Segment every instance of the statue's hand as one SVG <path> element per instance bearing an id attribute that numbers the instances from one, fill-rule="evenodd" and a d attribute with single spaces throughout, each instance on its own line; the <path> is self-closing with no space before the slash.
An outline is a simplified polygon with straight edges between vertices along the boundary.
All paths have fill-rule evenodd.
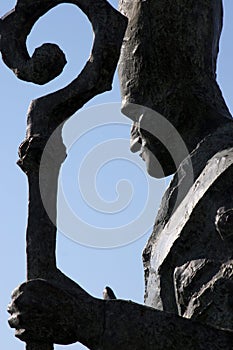
<path id="1" fill-rule="evenodd" d="M 11 315 L 9 319 L 9 323 L 11 327 L 16 329 L 15 336 L 24 341 L 49 343 L 66 344 L 74 343 L 80 339 L 80 334 L 85 333 L 83 329 L 82 322 L 85 317 L 89 307 L 89 318 L 91 315 L 95 319 L 96 315 L 95 311 L 99 309 L 94 307 L 98 300 L 90 296 L 83 290 L 79 287 L 79 297 L 77 298 L 68 291 L 58 287 L 55 283 L 40 279 L 35 279 L 24 283 L 15 289 L 12 295 L 12 301 L 8 307 L 8 311 Z M 96 336 L 95 340 L 97 341 L 98 329 L 97 333 L 93 332 Z M 85 306 L 85 299 L 88 305 Z"/>

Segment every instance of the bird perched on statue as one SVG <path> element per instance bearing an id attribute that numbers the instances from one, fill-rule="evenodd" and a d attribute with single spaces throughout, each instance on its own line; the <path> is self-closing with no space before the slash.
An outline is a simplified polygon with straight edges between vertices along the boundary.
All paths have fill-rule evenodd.
<path id="1" fill-rule="evenodd" d="M 103 291 L 103 298 L 104 300 L 117 299 L 113 291 L 110 287 L 106 286 Z"/>

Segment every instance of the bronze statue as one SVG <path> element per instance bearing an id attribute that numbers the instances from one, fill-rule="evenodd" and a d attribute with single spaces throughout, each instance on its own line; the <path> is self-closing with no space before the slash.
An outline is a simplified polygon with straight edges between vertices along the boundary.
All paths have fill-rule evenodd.
<path id="1" fill-rule="evenodd" d="M 132 151 L 141 151 L 151 176 L 160 177 L 176 173 L 163 199 L 152 234 L 143 254 L 146 288 L 144 305 L 118 299 L 100 300 L 91 296 L 75 283 L 65 276 L 51 263 L 49 274 L 39 270 L 29 276 L 30 280 L 20 286 L 14 291 L 9 309 L 11 316 L 8 323 L 16 329 L 16 336 L 29 343 L 51 348 L 52 343 L 67 344 L 78 341 L 92 349 L 116 350 L 123 349 L 170 350 L 233 349 L 233 228 L 233 203 L 232 190 L 233 160 L 232 119 L 216 81 L 216 63 L 222 24 L 222 0 L 197 0 L 120 0 L 120 11 L 129 21 L 123 42 L 119 68 L 122 96 L 122 112 L 133 121 L 131 144 Z M 40 133 L 38 142 L 31 127 L 26 142 L 21 147 L 21 167 L 25 170 L 28 164 L 25 160 L 29 150 L 44 146 Z M 58 110 L 49 108 L 50 127 L 54 126 L 51 115 Z M 102 8 L 107 5 L 105 1 L 94 1 Z M 69 100 L 70 112 L 75 108 Z M 8 65 L 7 51 L 3 51 Z M 33 103 L 30 112 L 32 117 L 34 108 Z M 35 125 L 39 126 L 36 114 Z M 65 106 L 61 106 L 61 117 Z M 89 6 L 95 3 L 90 1 Z"/>
<path id="2" fill-rule="evenodd" d="M 216 80 L 216 65 L 223 14 L 221 1 L 179 1 L 175 3 L 162 1 L 137 1 L 133 2 L 121 0 L 121 13 L 129 15 L 130 20 L 123 44 L 120 65 L 121 88 L 123 97 L 122 110 L 124 114 L 133 120 L 131 143 L 134 152 L 140 149 L 150 175 L 157 177 L 169 175 L 176 169 L 176 173 L 164 197 L 155 223 L 153 232 L 143 253 L 146 286 L 145 295 L 145 304 L 154 308 L 174 313 L 225 329 L 232 330 L 233 320 L 232 305 L 233 279 L 233 228 L 232 223 L 233 205 L 231 173 L 232 169 L 232 136 L 233 126 L 232 119 Z M 170 123 L 178 132 L 187 147 L 187 153 L 177 136 L 173 131 Z"/>

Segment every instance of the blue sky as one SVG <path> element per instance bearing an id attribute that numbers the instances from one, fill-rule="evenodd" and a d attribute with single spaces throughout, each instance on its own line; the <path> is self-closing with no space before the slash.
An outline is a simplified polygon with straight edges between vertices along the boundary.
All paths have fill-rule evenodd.
<path id="1" fill-rule="evenodd" d="M 0 311 L 1 347 L 8 350 L 19 349 L 24 349 L 24 344 L 14 338 L 13 331 L 7 326 L 7 318 L 6 307 L 10 299 L 11 291 L 25 279 L 25 232 L 27 216 L 27 186 L 26 177 L 16 165 L 18 146 L 25 137 L 27 108 L 31 100 L 62 87 L 74 79 L 88 58 L 92 43 L 93 36 L 90 25 L 83 14 L 73 5 L 64 4 L 55 8 L 37 22 L 28 40 L 28 49 L 31 54 L 36 47 L 45 42 L 56 42 L 66 54 L 68 62 L 61 76 L 44 86 L 38 86 L 18 80 L 10 70 L 1 62 L 0 66 L 1 86 L 1 109 L 2 121 L 0 142 L 1 146 L 1 159 L 2 167 L 0 184 L 1 188 L 1 224 L 2 230 L 0 252 L 2 284 L 0 303 Z M 133 243 L 113 249 L 99 249 L 84 246 L 75 242 L 61 233 L 58 234 L 57 251 L 58 266 L 67 274 L 93 295 L 101 298 L 104 285 L 110 285 L 119 298 L 129 299 L 142 303 L 144 287 L 141 254 L 149 236 L 149 232 Z M 101 214 L 99 218 L 97 213 L 83 204 L 78 186 L 78 170 L 77 165 L 80 160 L 79 148 L 83 141 L 82 151 L 87 145 L 101 144 L 106 141 L 106 135 L 110 135 L 111 139 L 122 138 L 126 141 L 129 135 L 129 126 L 122 116 L 116 116 L 117 128 L 98 129 L 92 130 L 86 138 L 80 139 L 81 144 L 75 143 L 70 152 L 63 170 L 64 178 L 63 188 L 73 210 L 79 210 L 84 221 L 92 219 L 91 225 L 109 227 L 110 222 L 115 226 L 118 219 L 113 216 Z M 120 178 L 125 179 L 134 187 L 136 207 L 132 208 L 137 216 L 148 183 L 145 179 L 144 163 L 137 173 L 132 160 L 129 168 L 126 160 L 122 160 L 118 163 L 113 159 L 96 178 L 96 183 L 100 196 L 110 203 L 116 199 L 116 185 Z M 222 34 L 218 67 L 218 80 L 229 108 L 233 112 L 232 94 L 233 90 L 233 50 L 231 42 L 233 27 L 232 19 L 233 9 L 233 2 L 229 0 L 224 0 L 224 29 Z M 109 104 L 113 102 L 120 102 L 119 84 L 116 75 L 114 81 L 113 90 L 95 98 L 86 105 L 83 112 L 89 107 L 90 115 L 95 115 L 96 111 L 102 111 L 96 105 Z M 154 218 L 161 195 L 167 182 L 154 180 L 158 186 L 154 200 L 155 204 L 151 211 Z M 11 9 L 16 1 L 6 0 L 0 3 L 0 12 L 1 16 Z M 124 217 L 120 210 L 122 225 L 124 225 L 127 215 L 132 219 L 132 211 Z M 71 349 L 83 349 L 81 345 L 76 344 L 67 347 Z M 127 143 L 124 150 L 124 158 L 129 159 Z M 117 112 L 117 105 L 112 105 L 112 111 Z M 117 1 L 109 1 L 113 6 L 117 7 Z M 130 194 L 130 190 L 127 186 L 122 189 Z M 115 120 L 114 113 L 111 117 L 111 123 Z M 139 163 L 135 155 L 135 165 Z M 104 106 L 102 113 L 107 113 Z M 64 346 L 56 346 L 58 350 Z M 88 153 L 92 148 L 87 148 Z"/>

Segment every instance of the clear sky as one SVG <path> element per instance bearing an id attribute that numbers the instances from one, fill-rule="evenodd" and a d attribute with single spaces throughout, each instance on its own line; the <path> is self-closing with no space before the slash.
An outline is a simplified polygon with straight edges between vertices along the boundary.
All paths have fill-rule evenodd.
<path id="1" fill-rule="evenodd" d="M 101 298 L 103 288 L 107 285 L 111 286 L 119 298 L 129 299 L 142 303 L 144 288 L 141 253 L 149 236 L 158 205 L 167 182 L 147 179 L 144 165 L 137 155 L 131 156 L 128 150 L 129 122 L 119 114 L 119 104 L 110 104 L 114 102 L 120 102 L 119 83 L 115 75 L 113 90 L 95 98 L 86 105 L 79 114 L 84 128 L 81 135 L 75 134 L 76 142 L 70 148 L 67 160 L 63 167 L 62 185 L 65 196 L 72 210 L 90 227 L 108 229 L 114 229 L 127 224 L 127 220 L 135 222 L 145 209 L 141 202 L 147 201 L 146 190 L 154 201 L 154 206 L 149 205 L 148 218 L 148 227 L 143 226 L 142 233 L 148 232 L 141 237 L 135 230 L 137 241 L 129 243 L 133 238 L 126 235 L 121 242 L 130 244 L 109 249 L 102 249 L 83 245 L 82 239 L 73 232 L 68 234 L 58 233 L 57 258 L 59 268 L 93 295 Z M 26 125 L 26 115 L 28 106 L 31 100 L 62 87 L 76 77 L 89 55 L 93 37 L 90 24 L 85 17 L 74 5 L 64 4 L 55 8 L 37 22 L 28 40 L 28 49 L 30 53 L 44 42 L 56 42 L 66 54 L 68 62 L 61 76 L 44 86 L 38 86 L 18 80 L 4 64 L 0 61 L 1 93 L 1 159 L 2 169 L 0 174 L 1 200 L 1 224 L 2 230 L 0 250 L 1 281 L 0 316 L 0 346 L 6 350 L 24 349 L 24 344 L 14 338 L 13 332 L 8 326 L 6 308 L 10 298 L 11 291 L 19 284 L 25 280 L 25 232 L 27 216 L 27 186 L 26 177 L 16 165 L 18 145 L 24 140 Z M 233 0 L 224 0 L 224 29 L 222 34 L 218 67 L 218 80 L 229 108 L 233 112 L 232 94 L 233 90 L 233 56 L 232 39 L 233 25 L 232 21 L 233 7 Z M 94 170 L 87 167 L 83 174 L 80 167 L 93 151 L 98 161 Z M 15 5 L 15 0 L 5 0 L 0 2 L 0 15 L 2 16 Z M 98 113 L 99 124 L 85 125 L 93 116 L 93 123 Z M 67 347 L 71 349 L 84 349 L 81 345 L 76 344 Z M 117 0 L 111 0 L 111 4 L 117 8 Z M 78 222 L 74 231 L 82 231 Z M 76 118 L 72 127 L 79 124 Z M 95 193 L 95 180 L 97 191 L 97 203 Z M 87 203 L 83 200 L 82 195 L 86 195 Z M 122 149 L 115 144 L 124 144 Z M 132 230 L 142 228 L 140 224 Z M 56 345 L 57 350 L 65 347 Z M 98 171 L 101 162 L 104 167 Z M 106 143 L 108 152 L 103 149 Z M 108 114 L 110 122 L 106 124 Z M 122 179 L 127 181 L 117 184 Z M 84 187 L 87 193 L 82 193 Z M 87 202 L 93 200 L 95 204 Z M 101 206 L 99 211 L 97 204 Z M 116 149 L 120 152 L 115 154 Z"/>

